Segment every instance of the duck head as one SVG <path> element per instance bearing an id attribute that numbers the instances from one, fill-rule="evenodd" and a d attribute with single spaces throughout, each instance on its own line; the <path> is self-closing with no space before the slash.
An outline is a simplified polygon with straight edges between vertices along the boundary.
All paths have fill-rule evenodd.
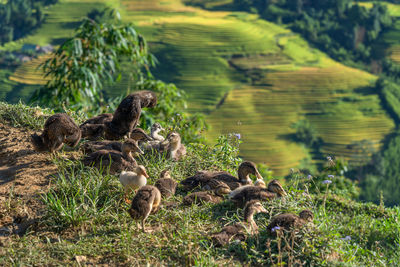
<path id="1" fill-rule="evenodd" d="M 243 211 L 244 213 L 244 217 L 247 222 L 249 222 L 253 221 L 253 216 L 258 213 L 267 213 L 267 211 L 263 206 L 260 201 L 256 200 L 252 200 L 252 201 L 247 202 L 245 206 Z"/>
<path id="2" fill-rule="evenodd" d="M 312 220 L 313 222 L 314 216 L 313 214 L 312 211 L 308 210 L 304 210 L 300 212 L 299 217 L 304 220 L 307 221 L 311 222 Z"/>
<path id="3" fill-rule="evenodd" d="M 137 141 L 149 141 L 153 140 L 150 136 L 146 134 L 146 133 L 143 129 L 139 128 L 134 128 L 136 129 L 133 129 L 130 135 L 130 138 Z"/>
<path id="4" fill-rule="evenodd" d="M 214 191 L 216 195 L 221 196 L 225 195 L 230 193 L 231 191 L 229 187 L 229 186 L 224 183 L 222 183 L 216 187 Z"/>
<path id="5" fill-rule="evenodd" d="M 168 170 L 164 170 L 160 173 L 159 177 L 162 178 L 171 178 L 170 171 Z"/>
<path id="6" fill-rule="evenodd" d="M 128 139 L 123 143 L 122 147 L 122 151 L 127 152 L 125 153 L 132 152 L 134 153 L 137 152 L 141 154 L 145 154 L 144 153 L 139 147 L 136 141 L 132 139 Z"/>
<path id="7" fill-rule="evenodd" d="M 258 171 L 256 165 L 252 162 L 248 161 L 244 161 L 246 162 L 241 163 L 238 170 L 238 177 L 242 184 L 252 184 L 252 181 L 249 176 L 251 174 L 255 175 L 257 178 L 263 180 L 263 178 L 259 172 Z"/>
<path id="8" fill-rule="evenodd" d="M 136 167 L 136 171 L 137 175 L 142 175 L 146 177 L 147 178 L 149 178 L 149 176 L 146 171 L 145 167 L 143 165 L 139 165 Z"/>
<path id="9" fill-rule="evenodd" d="M 278 180 L 274 179 L 275 180 L 270 181 L 268 185 L 268 191 L 276 193 L 279 196 L 285 196 L 287 195 L 281 184 L 280 184 Z"/>

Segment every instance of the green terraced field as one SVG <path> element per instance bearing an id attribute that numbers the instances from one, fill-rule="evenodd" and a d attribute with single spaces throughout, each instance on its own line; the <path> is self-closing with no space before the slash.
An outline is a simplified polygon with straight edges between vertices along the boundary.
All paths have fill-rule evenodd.
<path id="1" fill-rule="evenodd" d="M 220 133 L 237 132 L 242 134 L 244 142 L 240 147 L 244 158 L 266 163 L 274 169 L 279 176 L 290 168 L 298 166 L 303 159 L 309 157 L 308 151 L 288 138 L 293 131 L 289 125 L 305 117 L 314 125 L 326 143 L 323 149 L 325 153 L 350 158 L 354 152 L 346 146 L 356 141 L 367 139 L 379 146 L 380 140 L 394 128 L 394 123 L 382 109 L 377 95 L 367 88 L 377 78 L 367 73 L 346 67 L 333 61 L 319 51 L 310 47 L 302 38 L 287 29 L 259 19 L 253 14 L 205 11 L 199 8 L 186 6 L 179 0 L 162 1 L 158 0 L 108 1 L 88 0 L 84 2 L 66 0 L 48 9 L 48 19 L 44 27 L 25 39 L 8 45 L 6 49 L 16 48 L 26 42 L 43 44 L 58 41 L 71 35 L 73 27 L 91 8 L 108 5 L 119 8 L 125 21 L 133 22 L 150 43 L 151 50 L 158 58 L 161 64 L 154 71 L 157 77 L 168 82 L 174 82 L 189 95 L 189 110 L 206 112 L 211 128 L 207 134 L 213 141 Z M 24 89 L 25 94 L 44 82 L 39 73 L 34 71 L 41 58 L 17 68 L 8 79 L 3 78 L 3 82 L 14 83 L 21 94 Z M 111 95 L 124 94 L 128 85 L 127 78 L 110 91 Z M 13 101 L 17 95 L 8 93 Z"/>

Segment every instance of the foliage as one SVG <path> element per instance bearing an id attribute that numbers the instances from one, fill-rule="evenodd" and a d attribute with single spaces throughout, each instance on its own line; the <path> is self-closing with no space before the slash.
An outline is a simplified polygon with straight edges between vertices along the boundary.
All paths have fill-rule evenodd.
<path id="1" fill-rule="evenodd" d="M 186 95 L 184 91 L 179 89 L 173 84 L 167 84 L 161 81 L 152 79 L 147 79 L 143 81 L 140 81 L 134 85 L 134 90 L 151 90 L 157 92 L 157 97 L 158 101 L 156 106 L 154 108 L 145 110 L 142 111 L 141 120 L 140 124 L 142 128 L 148 128 L 156 121 L 160 123 L 170 131 L 174 130 L 179 132 L 184 142 L 195 142 L 204 141 L 204 137 L 200 134 L 207 128 L 203 115 L 197 113 L 192 115 L 186 112 Z"/>
<path id="2" fill-rule="evenodd" d="M 398 193 L 400 189 L 400 168 L 399 170 L 400 162 L 399 154 L 400 152 L 400 136 L 397 132 L 396 135 L 392 137 L 385 148 L 374 156 L 369 166 L 370 170 L 365 176 L 361 185 L 363 189 L 361 197 L 363 200 L 370 201 L 377 203 L 381 202 L 381 194 L 386 205 L 391 206 L 400 204 L 400 197 Z"/>
<path id="3" fill-rule="evenodd" d="M 26 0 L 10 0 L 3 4 L 0 2 L 0 44 L 4 44 L 10 41 L 19 39 L 25 35 L 41 25 L 44 20 L 43 5 L 55 4 L 59 0 L 42 0 L 38 1 Z"/>
<path id="4" fill-rule="evenodd" d="M 36 91 L 31 100 L 36 101 L 44 105 L 49 105 L 54 108 L 59 109 L 63 104 L 75 110 L 91 111 L 92 107 L 102 106 L 105 101 L 102 92 L 103 85 L 105 80 L 111 83 L 120 79 L 121 75 L 121 64 L 122 60 L 129 60 L 132 66 L 131 70 L 136 80 L 142 80 L 146 76 L 143 72 L 143 68 L 148 69 L 154 62 L 153 56 L 147 52 L 147 44 L 144 38 L 134 30 L 131 24 L 125 25 L 116 20 L 116 23 L 108 22 L 98 23 L 90 19 L 85 19 L 76 31 L 75 36 L 62 44 L 58 50 L 53 53 L 53 57 L 46 61 L 41 67 L 45 72 L 45 76 L 50 78 L 47 82 L 44 88 Z"/>
<path id="5" fill-rule="evenodd" d="M 376 85 L 376 90 L 379 92 L 384 104 L 389 112 L 392 116 L 397 122 L 400 122 L 400 88 L 397 84 L 386 79 L 381 78 L 377 80 Z"/>
<path id="6" fill-rule="evenodd" d="M 312 146 L 316 145 L 321 142 L 321 138 L 319 137 L 317 132 L 315 129 L 308 120 L 300 120 L 292 125 L 292 128 L 296 129 L 295 136 L 296 141 L 303 143 L 307 146 L 310 147 L 314 147 Z"/>

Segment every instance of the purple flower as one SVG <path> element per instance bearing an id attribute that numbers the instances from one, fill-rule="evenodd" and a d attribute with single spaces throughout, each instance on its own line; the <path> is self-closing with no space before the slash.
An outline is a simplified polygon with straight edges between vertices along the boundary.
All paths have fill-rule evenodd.
<path id="1" fill-rule="evenodd" d="M 271 231 L 274 232 L 280 229 L 280 227 L 278 226 L 276 226 L 272 228 Z"/>
<path id="2" fill-rule="evenodd" d="M 237 136 L 235 137 L 240 140 L 241 138 L 241 134 L 239 133 L 237 133 L 233 135 Z"/>
<path id="3" fill-rule="evenodd" d="M 340 238 L 342 239 L 340 240 L 349 241 L 351 240 L 351 236 L 346 236 L 344 238 Z"/>
<path id="4" fill-rule="evenodd" d="M 328 175 L 328 178 L 332 178 L 330 179 L 334 178 L 334 175 Z"/>
<path id="5" fill-rule="evenodd" d="M 308 179 L 312 179 L 313 178 L 312 175 L 308 175 L 307 177 Z"/>
<path id="6" fill-rule="evenodd" d="M 325 180 L 321 183 L 324 184 L 330 184 L 333 182 L 330 180 Z"/>

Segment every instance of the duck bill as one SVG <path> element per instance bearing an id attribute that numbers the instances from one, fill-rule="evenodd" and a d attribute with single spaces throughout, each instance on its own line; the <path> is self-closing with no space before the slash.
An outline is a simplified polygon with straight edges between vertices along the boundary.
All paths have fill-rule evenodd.
<path id="1" fill-rule="evenodd" d="M 257 180 L 264 180 L 260 173 L 257 171 L 255 175 L 256 175 Z"/>
<path id="2" fill-rule="evenodd" d="M 287 194 L 283 188 L 279 188 L 278 192 L 276 193 L 280 196 L 286 196 Z"/>
<path id="3" fill-rule="evenodd" d="M 149 178 L 149 176 L 145 170 L 143 174 L 146 178 Z"/>
<path id="4" fill-rule="evenodd" d="M 138 147 L 137 149 L 138 149 L 139 154 L 142 154 L 143 156 L 144 152 Z"/>
<path id="5" fill-rule="evenodd" d="M 260 210 L 261 213 L 267 213 L 267 211 L 263 206 Z"/>

